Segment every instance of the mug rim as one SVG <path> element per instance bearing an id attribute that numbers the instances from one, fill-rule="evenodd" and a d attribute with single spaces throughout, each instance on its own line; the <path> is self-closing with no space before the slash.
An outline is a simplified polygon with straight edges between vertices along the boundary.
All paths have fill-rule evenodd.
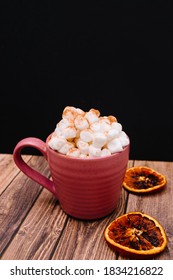
<path id="1" fill-rule="evenodd" d="M 94 161 L 103 160 L 109 158 L 117 157 L 122 153 L 128 149 L 130 145 L 130 140 L 128 136 L 127 134 L 127 136 L 129 140 L 129 144 L 124 147 L 122 151 L 113 153 L 110 155 L 100 157 L 86 158 L 73 157 L 62 154 L 57 151 L 53 150 L 48 144 L 48 142 L 50 138 L 53 133 L 52 131 L 51 135 L 50 133 L 46 139 L 46 147 L 50 152 L 63 158 L 65 158 L 69 160 L 86 161 Z"/>

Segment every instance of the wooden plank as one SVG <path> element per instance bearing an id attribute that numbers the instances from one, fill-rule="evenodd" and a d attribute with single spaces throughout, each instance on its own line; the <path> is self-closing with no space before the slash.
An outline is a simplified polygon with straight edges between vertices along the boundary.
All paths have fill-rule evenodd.
<path id="1" fill-rule="evenodd" d="M 13 155 L 9 154 L 0 154 L 0 196 L 6 188 L 7 188 L 10 183 L 14 178 L 20 171 L 16 165 L 13 159 Z M 31 156 L 29 155 L 22 155 L 23 159 L 27 162 L 30 160 Z"/>
<path id="2" fill-rule="evenodd" d="M 12 260 L 16 259 L 20 260 L 21 259 L 50 259 L 55 246 L 62 232 L 68 218 L 66 214 L 62 210 L 58 202 L 54 196 L 48 191 L 44 189 L 38 198 L 31 210 L 22 224 L 19 229 L 14 238 L 1 258 L 4 260 L 12 259 Z"/>
<path id="3" fill-rule="evenodd" d="M 135 161 L 135 166 L 143 165 L 152 168 L 166 176 L 167 180 L 167 184 L 165 189 L 159 192 L 151 194 L 145 194 L 141 195 L 129 194 L 129 196 L 127 208 L 127 212 L 134 211 L 140 211 L 148 214 L 154 217 L 161 223 L 165 230 L 168 238 L 168 246 L 163 253 L 154 259 L 167 259 L 165 260 L 173 259 L 173 234 L 172 236 L 173 228 L 173 205 L 172 201 L 173 193 L 173 163 L 169 162 L 162 162 L 140 161 Z M 125 259 L 123 258 L 120 257 L 120 259 Z"/>
<path id="4" fill-rule="evenodd" d="M 115 252 L 111 250 L 105 240 L 104 235 L 104 231 L 107 225 L 118 216 L 124 213 L 126 206 L 126 202 L 128 194 L 123 188 L 120 199 L 116 209 L 112 214 L 102 219 L 93 221 L 82 221 L 71 218 L 69 219 L 62 235 L 52 258 L 53 259 L 81 259 L 85 260 L 98 259 L 116 259 L 117 257 Z M 129 167 L 134 163 L 129 160 Z"/>
<path id="5" fill-rule="evenodd" d="M 15 234 L 28 213 L 28 212 L 32 206 L 39 194 L 42 189 L 42 187 L 29 178 L 21 172 L 20 172 L 11 183 L 8 187 L 2 194 L 0 198 L 1 202 L 0 207 L 0 225 L 1 223 L 0 232 L 0 255 L 2 254 Z M 47 162 L 43 156 L 33 156 L 29 162 L 29 164 L 31 167 L 36 169 L 47 176 L 49 175 L 49 171 Z"/>

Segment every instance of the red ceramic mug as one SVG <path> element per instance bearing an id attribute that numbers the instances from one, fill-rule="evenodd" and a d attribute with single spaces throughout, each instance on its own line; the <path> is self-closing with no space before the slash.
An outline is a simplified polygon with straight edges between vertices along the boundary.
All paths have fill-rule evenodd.
<path id="1" fill-rule="evenodd" d="M 122 184 L 125 174 L 129 157 L 129 148 L 130 144 L 124 148 L 121 152 L 115 153 L 109 156 L 94 158 L 73 158 L 59 153 L 53 150 L 47 145 L 51 135 L 50 134 L 45 142 L 37 138 L 31 137 L 21 140 L 16 146 L 13 153 L 14 161 L 21 171 L 29 177 L 44 187 L 56 196 L 62 208 L 67 214 L 76 218 L 90 220 L 100 218 L 106 216 L 115 210 L 121 192 Z M 38 149 L 45 157 L 47 159 L 52 179 L 50 180 L 26 164 L 21 155 L 22 149 L 26 147 L 32 147 Z"/>

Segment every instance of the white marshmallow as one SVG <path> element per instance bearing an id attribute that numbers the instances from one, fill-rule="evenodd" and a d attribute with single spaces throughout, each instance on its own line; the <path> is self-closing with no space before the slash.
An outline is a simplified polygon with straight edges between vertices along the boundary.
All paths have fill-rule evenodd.
<path id="1" fill-rule="evenodd" d="M 85 129 L 81 131 L 80 135 L 80 139 L 83 141 L 88 143 L 92 141 L 93 139 L 93 132 L 89 129 Z"/>
<path id="2" fill-rule="evenodd" d="M 58 151 L 61 147 L 67 143 L 67 140 L 65 138 L 53 136 L 53 138 L 52 136 L 48 143 L 49 147 L 50 147 L 54 150 Z"/>
<path id="3" fill-rule="evenodd" d="M 90 109 L 85 115 L 85 117 L 88 121 L 90 124 L 91 124 L 99 120 L 100 112 L 99 111 L 94 109 Z"/>
<path id="4" fill-rule="evenodd" d="M 123 150 L 122 144 L 121 143 L 119 139 L 117 138 L 114 139 L 109 142 L 108 141 L 107 147 L 110 151 L 112 153 L 119 152 Z"/>
<path id="5" fill-rule="evenodd" d="M 101 130 L 101 124 L 98 120 L 97 122 L 95 122 L 90 125 L 90 129 L 94 132 L 100 132 Z"/>
<path id="6" fill-rule="evenodd" d="M 61 120 L 60 121 L 57 125 L 57 129 L 63 130 L 64 129 L 70 126 L 73 126 L 74 123 L 73 122 L 71 119 L 67 119 L 65 118 Z"/>
<path id="7" fill-rule="evenodd" d="M 101 150 L 101 157 L 104 156 L 110 156 L 111 154 L 110 150 L 106 148 L 105 148 Z"/>
<path id="8" fill-rule="evenodd" d="M 78 130 L 83 130 L 88 128 L 89 127 L 89 123 L 88 123 L 87 119 L 80 115 L 79 115 L 75 118 L 74 122 L 75 126 Z"/>
<path id="9" fill-rule="evenodd" d="M 101 155 L 101 149 L 95 147 L 91 144 L 90 146 L 89 144 L 89 157 L 100 157 Z"/>
<path id="10" fill-rule="evenodd" d="M 57 126 L 59 125 L 57 125 L 54 131 L 54 134 L 55 132 L 56 136 L 61 137 L 62 135 L 62 130 Z"/>
<path id="11" fill-rule="evenodd" d="M 110 130 L 111 129 L 111 125 L 108 123 L 104 121 L 101 121 L 100 124 L 101 124 L 100 131 L 102 132 L 106 132 Z"/>
<path id="12" fill-rule="evenodd" d="M 84 159 L 89 157 L 89 156 L 81 153 L 79 157 L 81 158 L 85 158 Z"/>
<path id="13" fill-rule="evenodd" d="M 122 130 L 122 125 L 121 124 L 117 122 L 113 122 L 111 125 L 111 128 L 117 129 L 120 133 Z"/>
<path id="14" fill-rule="evenodd" d="M 102 148 L 107 142 L 107 138 L 105 134 L 101 133 L 95 133 L 93 136 L 93 143 L 92 143 L 94 147 L 98 148 Z"/>
<path id="15" fill-rule="evenodd" d="M 108 142 L 112 140 L 113 139 L 118 137 L 120 133 L 119 133 L 118 129 L 114 128 L 112 128 L 107 132 L 107 136 Z"/>
<path id="16" fill-rule="evenodd" d="M 123 131 L 120 133 L 119 141 L 120 140 L 122 147 L 123 147 L 127 146 L 130 142 L 128 137 L 126 133 Z"/>
<path id="17" fill-rule="evenodd" d="M 75 148 L 70 148 L 67 153 L 67 156 L 74 157 L 80 157 L 80 150 L 74 147 Z"/>
<path id="18" fill-rule="evenodd" d="M 77 131 L 74 126 L 69 127 L 65 128 L 62 132 L 62 136 L 67 139 L 72 139 L 76 137 Z"/>
<path id="19" fill-rule="evenodd" d="M 79 149 L 81 153 L 87 155 L 89 152 L 89 144 L 88 143 L 83 141 L 79 139 L 78 140 L 77 142 L 76 140 L 76 145 L 78 149 Z"/>
<path id="20" fill-rule="evenodd" d="M 67 154 L 71 148 L 74 148 L 74 143 L 70 142 L 68 142 L 64 144 L 58 151 L 63 154 L 67 155 Z"/>

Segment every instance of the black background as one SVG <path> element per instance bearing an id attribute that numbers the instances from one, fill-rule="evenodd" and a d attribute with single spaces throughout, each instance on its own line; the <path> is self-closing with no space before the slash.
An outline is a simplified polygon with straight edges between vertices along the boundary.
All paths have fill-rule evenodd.
<path id="1" fill-rule="evenodd" d="M 137 159 L 169 161 L 173 161 L 172 134 L 173 120 L 172 116 L 173 88 L 172 82 L 173 72 L 173 21 L 171 1 L 108 1 L 14 1 L 1 1 L 0 7 L 1 19 L 1 64 L 0 85 L 1 89 L 0 108 L 1 133 L 0 140 L 0 153 L 12 153 L 17 142 L 23 138 L 30 136 L 38 137 L 44 140 L 54 129 L 56 124 L 61 118 L 62 112 L 65 106 L 74 106 L 86 110 L 93 108 L 100 110 L 101 115 L 114 115 L 123 126 L 123 130 L 129 135 L 131 142 L 130 159 Z"/>

